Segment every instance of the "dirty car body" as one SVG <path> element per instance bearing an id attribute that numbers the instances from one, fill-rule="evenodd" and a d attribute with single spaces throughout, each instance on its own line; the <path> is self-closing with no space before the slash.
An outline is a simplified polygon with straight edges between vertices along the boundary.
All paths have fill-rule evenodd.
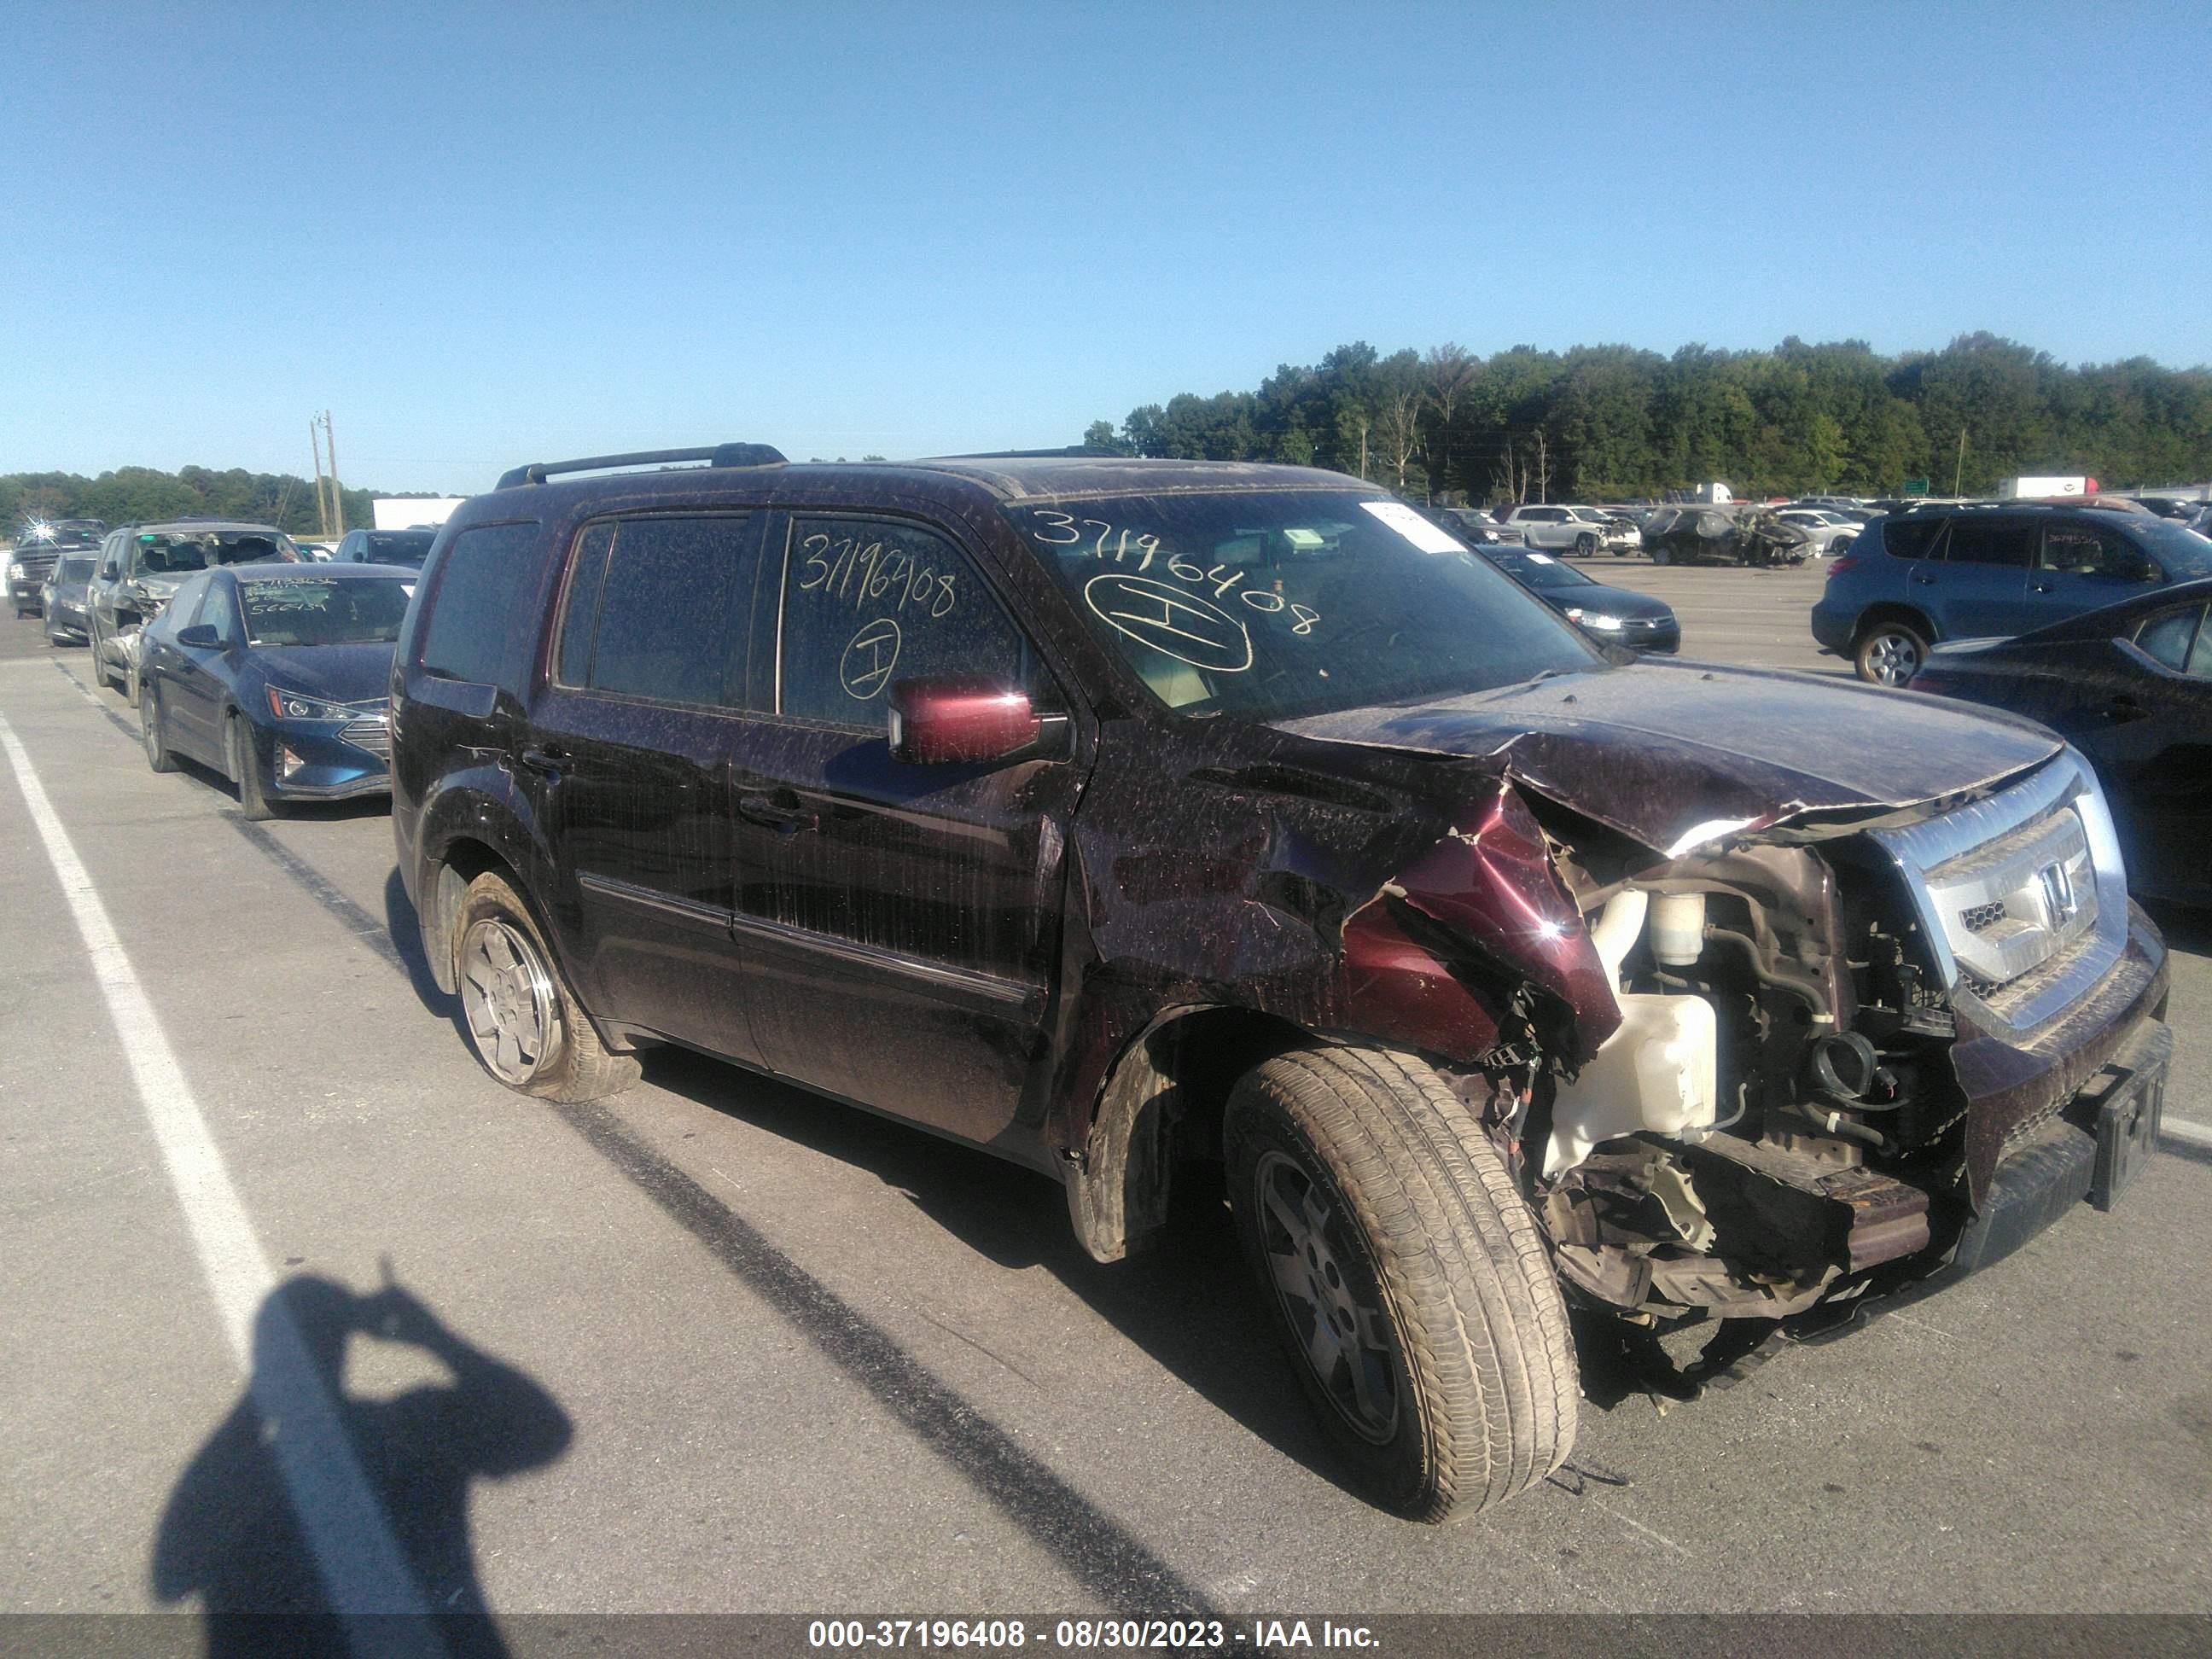
<path id="1" fill-rule="evenodd" d="M 1493 1380 L 1481 1419 L 1510 1455 L 1439 1486 L 1438 1401 L 1404 1352 L 1434 1299 L 1401 1272 L 1390 1216 L 1328 1137 L 1365 1134 L 1369 1166 L 1419 1168 L 1465 1200 L 1426 1239 L 1490 1289 L 1439 1325 L 1572 1369 L 1559 1297 L 1650 1328 L 1726 1320 L 1813 1333 L 1996 1258 L 2087 1196 L 2112 1203 L 2152 1139 L 2166 1048 L 2163 944 L 2129 899 L 2102 793 L 2079 756 L 2027 722 L 1796 677 L 1607 653 L 1412 508 L 1337 474 L 1233 464 L 979 458 L 900 465 L 790 466 L 777 459 L 557 483 L 534 468 L 460 509 L 438 538 L 392 678 L 394 833 L 429 961 L 495 1076 L 556 1099 L 617 1087 L 628 1050 L 675 1040 L 985 1147 L 1060 1180 L 1083 1245 L 1109 1262 L 1159 1236 L 1176 1182 L 1222 1178 L 1303 1386 L 1376 1501 L 1428 1519 L 1526 1490 L 1566 1455 L 1573 1400 Z M 708 618 L 680 659 L 637 623 L 659 584 Z"/>

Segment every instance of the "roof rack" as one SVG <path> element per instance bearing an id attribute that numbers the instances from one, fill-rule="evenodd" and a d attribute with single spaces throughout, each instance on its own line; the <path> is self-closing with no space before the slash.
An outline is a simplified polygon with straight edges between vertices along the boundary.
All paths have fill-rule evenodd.
<path id="1" fill-rule="evenodd" d="M 714 447 L 643 452 L 585 458 L 552 463 L 531 463 L 502 473 L 495 487 L 500 489 L 546 483 L 552 475 L 628 467 L 702 461 L 714 468 L 756 467 L 787 464 L 787 457 L 770 445 L 753 443 L 726 443 Z"/>

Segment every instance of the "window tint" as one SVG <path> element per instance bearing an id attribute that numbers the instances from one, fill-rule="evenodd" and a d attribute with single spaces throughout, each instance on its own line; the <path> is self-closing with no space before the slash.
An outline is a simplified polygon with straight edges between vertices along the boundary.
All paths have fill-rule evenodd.
<path id="1" fill-rule="evenodd" d="M 1936 532 L 1945 521 L 1938 518 L 1890 516 L 1882 520 L 1882 540 L 1885 550 L 1894 557 L 1917 559 L 1927 556 Z"/>
<path id="2" fill-rule="evenodd" d="M 588 684 L 594 622 L 608 552 L 613 543 L 616 526 L 609 521 L 589 526 L 579 538 L 564 603 L 556 674 L 561 684 L 580 687 Z"/>
<path id="3" fill-rule="evenodd" d="M 600 592 L 587 684 L 595 690 L 676 702 L 711 705 L 737 701 L 724 695 L 733 602 L 740 592 L 741 557 L 749 522 L 741 517 L 634 519 L 617 524 Z"/>
<path id="4" fill-rule="evenodd" d="M 778 711 L 787 716 L 872 729 L 884 726 L 890 685 L 909 677 L 960 676 L 989 679 L 1038 694 L 1042 680 L 1026 640 L 979 580 L 963 554 L 944 538 L 913 526 L 883 520 L 793 517 L 783 571 Z"/>
<path id="5" fill-rule="evenodd" d="M 2136 633 L 2134 643 L 2148 656 L 2169 668 L 2182 672 L 2191 659 L 2191 641 L 2197 634 L 2204 607 L 2197 606 L 2163 613 L 2143 623 Z"/>
<path id="6" fill-rule="evenodd" d="M 2025 568 L 2031 563 L 2037 540 L 2037 526 L 2031 521 L 1978 516 L 1962 516 L 1954 520 L 1943 556 L 1947 562 Z"/>
<path id="7" fill-rule="evenodd" d="M 2142 553 L 2120 536 L 2079 523 L 2055 523 L 2045 527 L 2038 560 L 2039 568 L 2084 575 L 2136 575 L 2148 564 Z"/>
<path id="8" fill-rule="evenodd" d="M 2184 672 L 2192 678 L 2212 679 L 2212 629 L 2200 625 Z"/>
<path id="9" fill-rule="evenodd" d="M 459 681 L 497 684 L 519 692 L 536 621 L 533 599 L 539 565 L 534 551 L 540 526 L 527 523 L 487 526 L 460 532 L 447 551 L 422 635 L 421 662 L 425 672 Z"/>

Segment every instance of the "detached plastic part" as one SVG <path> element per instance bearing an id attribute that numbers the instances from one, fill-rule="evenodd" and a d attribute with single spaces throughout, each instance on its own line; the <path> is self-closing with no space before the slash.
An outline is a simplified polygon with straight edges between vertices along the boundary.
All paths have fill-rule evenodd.
<path id="1" fill-rule="evenodd" d="M 1643 1131 L 1679 1135 L 1709 1127 L 1717 1120 L 1717 1017 L 1712 1004 L 1697 995 L 1622 994 L 1618 989 L 1620 967 L 1652 906 L 1648 894 L 1628 890 L 1611 899 L 1590 933 L 1622 1014 L 1622 1025 L 1604 1042 L 1573 1083 L 1559 1085 L 1544 1172 L 1553 1176 L 1583 1160 L 1599 1142 Z M 1702 935 L 1703 898 L 1698 897 L 1698 933 Z"/>

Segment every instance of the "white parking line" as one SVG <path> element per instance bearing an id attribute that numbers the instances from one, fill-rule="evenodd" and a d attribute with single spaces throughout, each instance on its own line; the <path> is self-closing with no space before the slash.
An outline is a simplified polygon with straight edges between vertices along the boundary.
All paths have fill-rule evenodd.
<path id="1" fill-rule="evenodd" d="M 288 1307 L 269 1296 L 276 1285 L 245 1208 L 164 1031 L 90 878 L 12 726 L 0 714 L 0 742 L 72 915 L 180 1207 L 229 1346 L 248 1381 L 295 1514 L 310 1544 L 332 1610 L 415 1616 L 352 1624 L 347 1632 L 358 1653 L 398 1656 L 443 1652 L 427 1623 L 424 1601 Z"/>
<path id="2" fill-rule="evenodd" d="M 2163 1117 L 2160 1126 L 2161 1138 L 2169 1138 L 2188 1145 L 2212 1150 L 2212 1127 L 2179 1119 Z"/>

